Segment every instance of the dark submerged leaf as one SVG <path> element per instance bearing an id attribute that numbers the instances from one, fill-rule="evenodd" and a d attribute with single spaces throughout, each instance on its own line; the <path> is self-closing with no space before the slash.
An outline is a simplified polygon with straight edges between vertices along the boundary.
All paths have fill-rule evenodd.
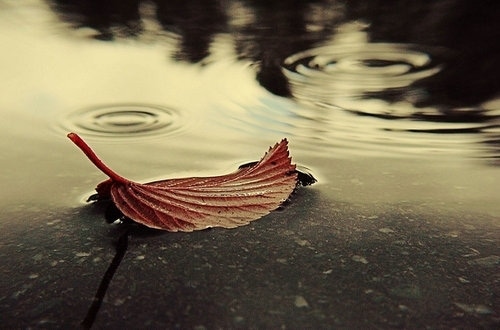
<path id="1" fill-rule="evenodd" d="M 296 165 L 296 167 L 295 171 L 297 174 L 297 185 L 306 186 L 314 184 L 317 180 L 309 171 L 309 169 L 303 166 Z M 258 163 L 258 161 L 253 161 L 251 162 L 245 163 L 239 166 L 238 169 L 242 169 L 244 168 L 251 167 Z"/>
<path id="2" fill-rule="evenodd" d="M 297 166 L 296 173 L 297 171 L 297 183 L 301 185 L 302 186 L 306 186 L 311 185 L 317 182 L 317 179 L 310 173 L 309 169 L 303 166 Z"/>

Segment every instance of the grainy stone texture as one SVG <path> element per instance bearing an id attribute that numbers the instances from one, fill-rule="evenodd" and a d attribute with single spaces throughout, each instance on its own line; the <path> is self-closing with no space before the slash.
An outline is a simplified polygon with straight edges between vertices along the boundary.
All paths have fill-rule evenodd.
<path id="1" fill-rule="evenodd" d="M 459 327 L 472 328 L 493 328 L 499 325 L 498 302 L 500 277 L 498 270 L 499 228 L 495 218 L 485 215 L 441 212 L 417 205 L 380 205 L 379 209 L 334 201 L 327 198 L 321 188 L 300 190 L 288 206 L 250 225 L 233 230 L 215 229 L 186 234 L 176 234 L 136 229 L 131 233 L 128 251 L 111 284 L 95 324 L 97 328 L 142 327 L 207 329 L 222 328 L 392 328 Z M 45 215 L 47 220 L 33 225 L 29 231 L 11 232 L 4 238 L 0 258 L 3 265 L 0 304 L 3 326 L 10 328 L 44 327 L 51 328 L 75 327 L 83 319 L 101 278 L 114 254 L 114 244 L 124 228 L 105 224 L 101 219 L 99 205 L 90 205 L 71 211 L 65 210 Z M 54 222 L 56 213 L 65 220 Z"/>

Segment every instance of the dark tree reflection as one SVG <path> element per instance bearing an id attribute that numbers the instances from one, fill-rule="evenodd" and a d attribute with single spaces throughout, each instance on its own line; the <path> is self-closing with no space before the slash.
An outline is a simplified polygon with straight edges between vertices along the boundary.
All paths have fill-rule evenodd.
<path id="1" fill-rule="evenodd" d="M 286 96 L 290 94 L 287 82 L 281 71 L 282 62 L 285 58 L 301 50 L 309 48 L 313 43 L 321 40 L 332 32 L 331 28 L 327 28 L 318 33 L 310 33 L 307 29 L 307 21 L 306 16 L 310 4 L 317 1 L 244 1 L 247 6 L 252 9 L 256 22 L 238 27 L 232 31 L 235 35 L 237 52 L 243 57 L 254 61 L 260 64 L 260 69 L 257 75 L 258 81 L 269 90 L 277 95 Z"/>
<path id="2" fill-rule="evenodd" d="M 94 37 L 101 40 L 113 40 L 114 36 L 118 32 L 113 32 L 113 28 L 119 30 L 121 34 L 128 36 L 134 36 L 140 34 L 142 30 L 141 19 L 139 13 L 140 0 L 129 0 L 125 1 L 115 0 L 56 0 L 51 3 L 56 11 L 62 15 L 63 19 L 67 20 L 73 23 L 78 27 L 85 26 L 95 29 L 99 33 Z"/>
<path id="3" fill-rule="evenodd" d="M 210 45 L 217 33 L 228 33 L 234 36 L 238 57 L 250 60 L 258 64 L 257 80 L 266 88 L 277 95 L 288 96 L 289 92 L 287 82 L 281 71 L 281 64 L 284 58 L 300 50 L 305 49 L 332 33 L 333 22 L 325 21 L 324 17 L 309 17 L 309 23 L 306 17 L 309 5 L 322 1 L 260 1 L 182 0 L 173 0 L 167 1 L 157 0 L 153 2 L 156 9 L 156 19 L 164 30 L 174 32 L 181 37 L 180 46 L 173 57 L 177 60 L 198 63 L 210 55 Z M 73 23 L 75 27 L 87 26 L 97 31 L 94 38 L 110 42 L 117 37 L 136 37 L 143 31 L 140 13 L 140 0 L 119 1 L 115 0 L 80 0 L 76 1 L 60 0 L 53 0 L 52 6 L 62 19 Z M 254 19 L 250 24 L 228 24 L 240 12 L 230 10 L 234 4 L 245 7 Z M 321 26 L 320 31 L 308 32 L 306 25 L 319 18 Z M 328 11 L 328 2 L 323 2 L 324 9 Z"/>
<path id="4" fill-rule="evenodd" d="M 429 2 L 418 2 L 406 0 L 392 1 L 375 0 L 375 1 L 355 0 L 348 3 L 346 16 L 350 19 L 364 19 L 370 23 L 370 34 L 373 41 L 379 41 L 409 43 L 432 46 L 444 47 L 450 50 L 449 56 L 446 60 L 447 68 L 442 73 L 430 80 L 423 82 L 430 93 L 431 97 L 428 102 L 433 104 L 445 103 L 451 106 L 464 106 L 477 104 L 494 96 L 500 91 L 500 43 L 496 41 L 500 39 L 500 2 L 492 0 L 477 2 L 466 0 L 445 0 Z"/>
<path id="5" fill-rule="evenodd" d="M 497 41 L 500 37 L 500 2 L 492 0 L 473 2 L 466 0 L 443 0 L 431 2 L 366 0 L 341 1 L 327 0 L 294 1 L 260 0 L 162 0 L 144 2 L 137 0 L 53 0 L 49 2 L 62 19 L 72 22 L 76 27 L 87 26 L 98 31 L 94 38 L 111 41 L 116 37 L 135 37 L 143 32 L 140 8 L 145 3 L 154 5 L 155 18 L 164 30 L 174 32 L 180 36 L 179 48 L 174 55 L 175 60 L 198 63 L 210 55 L 210 46 L 216 34 L 225 33 L 233 37 L 238 58 L 252 60 L 258 69 L 257 80 L 270 91 L 286 97 L 290 94 L 288 84 L 280 69 L 285 58 L 299 51 L 311 48 L 334 35 L 339 24 L 350 21 L 362 21 L 368 24 L 367 32 L 373 42 L 412 43 L 427 46 L 441 46 L 450 50 L 450 56 L 446 60 L 447 68 L 431 79 L 420 81 L 430 93 L 430 97 L 425 100 L 428 104 L 447 104 L 451 107 L 461 107 L 472 106 L 495 96 L 500 90 L 500 45 Z"/>
<path id="6" fill-rule="evenodd" d="M 157 19 L 165 30 L 172 30 L 178 32 L 181 36 L 181 46 L 176 55 L 176 59 L 181 60 L 185 60 L 194 63 L 200 62 L 209 55 L 209 48 L 215 34 L 224 32 L 227 20 L 224 10 L 219 1 L 213 0 L 196 0 L 192 1 L 176 0 L 171 1 L 156 1 L 157 9 Z"/>

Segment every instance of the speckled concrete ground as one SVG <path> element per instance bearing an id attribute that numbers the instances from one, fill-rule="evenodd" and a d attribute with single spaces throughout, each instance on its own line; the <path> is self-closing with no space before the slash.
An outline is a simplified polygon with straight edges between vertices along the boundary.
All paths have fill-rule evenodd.
<path id="1" fill-rule="evenodd" d="M 424 205 L 401 203 L 377 207 L 333 201 L 319 188 L 301 189 L 288 206 L 250 225 L 232 230 L 215 229 L 186 234 L 176 234 L 138 230 L 132 231 L 127 252 L 109 288 L 95 323 L 95 328 L 171 328 L 194 329 L 238 328 L 494 328 L 500 325 L 498 310 L 500 253 L 498 219 L 489 215 L 448 211 L 439 212 Z M 0 258 L 3 264 L 0 303 L 3 328 L 75 328 L 85 315 L 100 281 L 114 254 L 114 244 L 124 228 L 105 224 L 101 217 L 102 206 L 90 205 L 80 208 L 38 213 L 45 220 L 9 233 L 3 240 Z M 23 216 L 12 212 L 10 217 Z"/>

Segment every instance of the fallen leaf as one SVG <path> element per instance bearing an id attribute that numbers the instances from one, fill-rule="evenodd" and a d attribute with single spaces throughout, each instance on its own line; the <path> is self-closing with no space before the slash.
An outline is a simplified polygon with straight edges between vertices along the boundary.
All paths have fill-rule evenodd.
<path id="1" fill-rule="evenodd" d="M 127 217 L 148 227 L 170 231 L 182 231 L 186 232 L 214 227 L 232 228 L 246 224 L 267 214 L 281 205 L 290 195 L 299 183 L 304 185 L 311 184 L 316 181 L 312 175 L 305 182 L 299 180 L 295 165 L 291 163 L 288 150 L 288 141 L 284 139 L 269 149 L 260 161 L 243 166 L 233 173 L 214 177 L 195 177 L 157 181 L 143 184 L 131 181 L 119 175 L 104 164 L 87 144 L 74 132 L 67 135 L 109 179 L 99 184 L 96 189 L 99 199 L 111 198 L 118 209 Z"/>

